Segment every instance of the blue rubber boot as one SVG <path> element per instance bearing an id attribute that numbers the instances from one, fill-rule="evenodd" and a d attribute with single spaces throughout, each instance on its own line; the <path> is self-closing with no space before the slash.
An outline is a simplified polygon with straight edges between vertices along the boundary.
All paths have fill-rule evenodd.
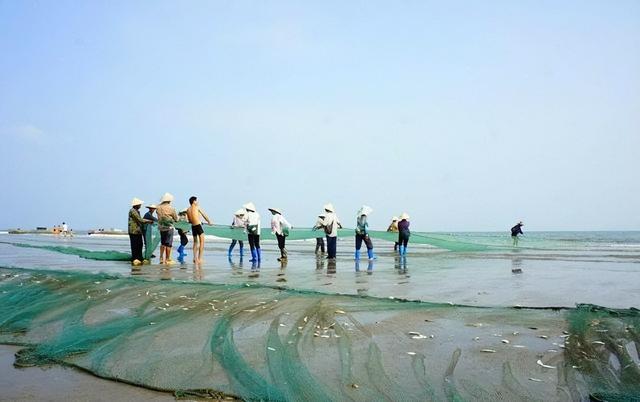
<path id="1" fill-rule="evenodd" d="M 184 258 L 186 254 L 184 252 L 184 247 L 185 246 L 181 245 L 177 248 L 178 255 L 177 259 L 179 263 L 184 263 Z"/>
<path id="2" fill-rule="evenodd" d="M 368 258 L 369 260 L 373 260 L 377 258 L 374 254 L 373 249 L 369 249 L 367 250 Z"/>
<path id="3" fill-rule="evenodd" d="M 252 249 L 251 251 L 252 259 L 251 258 L 250 262 L 254 262 L 258 261 L 257 253 L 256 249 Z"/>
<path id="4" fill-rule="evenodd" d="M 360 260 L 360 256 L 361 252 L 360 250 L 356 250 L 355 253 L 355 260 Z"/>
<path id="5" fill-rule="evenodd" d="M 407 250 L 407 246 L 403 246 L 402 253 L 403 256 L 406 256 Z"/>
<path id="6" fill-rule="evenodd" d="M 404 246 L 400 245 L 398 251 L 399 249 L 399 254 L 400 256 L 404 255 Z"/>
<path id="7" fill-rule="evenodd" d="M 257 250 L 257 261 L 260 262 L 261 260 L 261 249 L 259 248 L 255 249 Z"/>

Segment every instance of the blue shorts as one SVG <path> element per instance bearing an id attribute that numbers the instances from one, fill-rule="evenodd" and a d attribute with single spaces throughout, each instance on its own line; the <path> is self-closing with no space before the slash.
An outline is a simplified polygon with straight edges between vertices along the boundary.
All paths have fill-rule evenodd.
<path id="1" fill-rule="evenodd" d="M 161 239 L 161 245 L 164 246 L 168 247 L 172 247 L 173 238 L 174 234 L 174 230 L 173 228 L 166 231 L 160 231 Z"/>

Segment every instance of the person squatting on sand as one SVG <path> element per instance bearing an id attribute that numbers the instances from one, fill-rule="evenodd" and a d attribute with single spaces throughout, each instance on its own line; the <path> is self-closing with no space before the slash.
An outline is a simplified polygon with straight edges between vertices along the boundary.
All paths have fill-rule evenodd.
<path id="1" fill-rule="evenodd" d="M 280 261 L 287 260 L 288 256 L 287 251 L 285 247 L 285 242 L 286 238 L 289 234 L 289 230 L 293 228 L 291 225 L 284 217 L 281 212 L 278 208 L 267 208 L 272 213 L 271 228 L 272 233 L 276 236 L 281 255 L 282 256 L 276 260 Z"/>
<path id="2" fill-rule="evenodd" d="M 373 247 L 372 242 L 368 233 L 368 227 L 367 216 L 373 211 L 369 206 L 363 205 L 360 209 L 357 214 L 357 219 L 355 233 L 355 260 L 360 260 L 360 251 L 363 240 L 367 248 L 368 259 L 372 260 L 376 258 L 373 251 Z"/>
<path id="3" fill-rule="evenodd" d="M 398 239 L 399 249 L 399 254 L 406 257 L 407 245 L 409 240 L 410 234 L 410 228 L 409 230 L 410 222 L 409 223 L 410 216 L 405 212 L 399 217 L 398 227 L 399 235 Z"/>
<path id="4" fill-rule="evenodd" d="M 143 249 L 143 244 L 142 225 L 146 223 L 151 223 L 151 221 L 141 218 L 139 210 L 144 201 L 137 198 L 133 198 L 128 216 L 128 231 L 130 242 L 132 257 L 131 261 L 133 265 L 137 266 L 142 264 L 144 259 L 142 251 Z"/>
<path id="5" fill-rule="evenodd" d="M 521 234 L 523 235 L 522 228 L 523 224 L 524 225 L 522 221 L 520 221 L 520 222 L 511 228 L 511 234 L 513 246 L 518 246 L 518 235 Z"/>
<path id="6" fill-rule="evenodd" d="M 238 209 L 234 214 L 233 220 L 231 226 L 232 229 L 237 229 L 242 228 L 243 230 L 245 226 L 244 223 L 245 209 Z M 228 258 L 230 259 L 232 255 L 232 252 L 237 242 L 239 245 L 239 249 L 240 259 L 244 258 L 243 257 L 243 241 L 241 240 L 232 239 L 231 243 L 228 250 Z"/>
<path id="7" fill-rule="evenodd" d="M 316 238 L 315 254 L 318 255 L 320 250 L 323 255 L 325 252 L 325 245 L 324 236 L 320 236 Z M 322 222 L 325 217 L 325 213 L 320 213 L 322 214 L 319 214 L 316 222 L 312 229 L 314 231 L 322 228 L 323 226 Z"/>
<path id="8" fill-rule="evenodd" d="M 251 262 L 255 263 L 261 261 L 260 236 L 260 215 L 256 211 L 256 207 L 251 201 L 243 205 L 243 208 L 247 211 L 244 217 L 244 222 L 247 233 L 252 256 Z"/>
<path id="9" fill-rule="evenodd" d="M 189 197 L 190 206 L 187 210 L 187 215 L 189 223 L 192 225 L 192 233 L 194 242 L 193 245 L 193 263 L 202 263 L 203 261 L 202 257 L 204 250 L 205 237 L 200 218 L 202 216 L 210 226 L 212 223 L 204 211 L 199 207 L 199 203 L 196 196 Z"/>
<path id="10" fill-rule="evenodd" d="M 338 229 L 343 228 L 335 212 L 334 206 L 330 203 L 329 203 L 325 205 L 324 204 L 325 216 L 322 221 L 322 225 L 324 229 L 326 235 L 327 243 L 328 259 L 335 260 L 337 251 L 337 241 Z"/>
<path id="11" fill-rule="evenodd" d="M 161 240 L 160 253 L 160 264 L 172 264 L 171 253 L 174 231 L 174 223 L 178 221 L 178 217 L 175 209 L 170 205 L 174 198 L 170 193 L 165 193 L 160 200 L 160 204 L 157 208 L 156 211 L 158 219 L 158 226 L 160 233 Z"/>

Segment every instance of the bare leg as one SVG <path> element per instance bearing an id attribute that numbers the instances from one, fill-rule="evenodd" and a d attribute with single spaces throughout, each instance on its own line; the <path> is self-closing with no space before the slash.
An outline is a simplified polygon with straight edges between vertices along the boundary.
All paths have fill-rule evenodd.
<path id="1" fill-rule="evenodd" d="M 166 253 L 166 255 L 165 259 L 166 263 L 169 263 L 171 260 L 171 253 L 172 247 L 165 247 Z"/>
<path id="2" fill-rule="evenodd" d="M 204 261 L 202 258 L 204 250 L 204 245 L 205 239 L 204 234 L 201 234 L 197 237 L 199 237 L 199 248 L 198 261 L 201 263 L 205 262 Z"/>
<path id="3" fill-rule="evenodd" d="M 199 236 L 193 236 L 193 262 L 196 263 L 197 263 L 197 253 L 199 241 Z"/>
<path id="4" fill-rule="evenodd" d="M 163 245 L 161 245 L 160 250 L 160 264 L 164 264 L 165 259 L 164 261 L 165 249 L 166 247 Z"/>

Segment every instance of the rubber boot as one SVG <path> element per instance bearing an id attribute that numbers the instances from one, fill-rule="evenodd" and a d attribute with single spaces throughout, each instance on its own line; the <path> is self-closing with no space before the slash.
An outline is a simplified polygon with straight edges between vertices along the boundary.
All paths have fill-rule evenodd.
<path id="1" fill-rule="evenodd" d="M 259 248 L 256 249 L 257 255 L 257 261 L 260 262 L 261 260 L 261 249 Z"/>
<path id="2" fill-rule="evenodd" d="M 404 255 L 404 250 L 403 252 L 404 246 L 400 245 L 399 244 L 398 252 L 399 250 L 399 254 L 400 256 Z"/>
<path id="3" fill-rule="evenodd" d="M 251 258 L 250 262 L 257 262 L 258 260 L 257 253 L 256 249 L 252 249 L 251 251 L 252 259 Z"/>
<path id="4" fill-rule="evenodd" d="M 360 260 L 360 256 L 361 252 L 360 250 L 356 250 L 355 253 L 355 260 Z"/>
<path id="5" fill-rule="evenodd" d="M 377 258 L 374 254 L 373 249 L 369 249 L 367 250 L 368 258 L 369 260 L 373 260 Z"/>
<path id="6" fill-rule="evenodd" d="M 184 258 L 186 254 L 184 252 L 184 246 L 180 245 L 177 249 L 178 254 L 178 258 L 177 259 L 180 263 L 184 263 Z"/>

